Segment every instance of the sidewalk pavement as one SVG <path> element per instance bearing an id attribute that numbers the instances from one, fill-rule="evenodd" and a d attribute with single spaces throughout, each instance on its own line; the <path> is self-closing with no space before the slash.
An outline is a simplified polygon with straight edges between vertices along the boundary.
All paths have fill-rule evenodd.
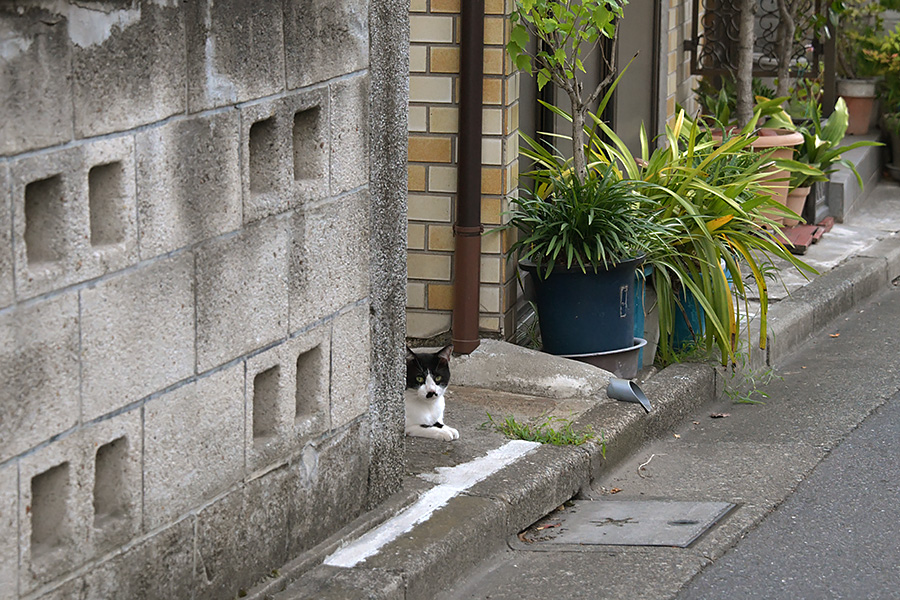
<path id="1" fill-rule="evenodd" d="M 610 374 L 597 368 L 493 340 L 484 340 L 472 355 L 453 359 L 445 422 L 461 431 L 459 441 L 441 442 L 420 438 L 407 438 L 407 474 L 401 491 L 380 507 L 356 521 L 320 546 L 281 569 L 279 577 L 250 591 L 250 597 L 262 599 L 429 599 L 456 581 L 471 568 L 505 545 L 508 539 L 588 487 L 598 474 L 637 451 L 643 444 L 671 430 L 700 405 L 714 401 L 722 391 L 722 376 L 709 364 L 676 364 L 657 372 L 652 369 L 641 374 L 641 386 L 654 408 L 648 415 L 639 404 L 617 402 L 605 396 Z M 900 277 L 900 184 L 882 180 L 871 193 L 866 204 L 842 224 L 838 224 L 801 258 L 821 272 L 810 281 L 789 272 L 783 290 L 772 284 L 767 349 L 751 352 L 751 365 L 773 367 L 831 321 Z M 485 425 L 489 414 L 497 421 L 513 415 L 519 422 L 550 415 L 574 420 L 576 431 L 589 426 L 603 437 L 605 452 L 598 443 L 561 447 L 509 440 Z"/>

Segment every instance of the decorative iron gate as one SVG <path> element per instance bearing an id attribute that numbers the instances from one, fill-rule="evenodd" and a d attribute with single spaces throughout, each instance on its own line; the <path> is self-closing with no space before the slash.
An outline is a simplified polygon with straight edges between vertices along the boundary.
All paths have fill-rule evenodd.
<path id="1" fill-rule="evenodd" d="M 722 75 L 735 72 L 737 63 L 739 9 L 732 0 L 693 0 L 692 39 L 685 41 L 686 49 L 691 52 L 691 73 L 697 75 Z M 774 76 L 778 64 L 777 55 L 780 19 L 777 0 L 757 0 L 754 54 L 754 76 Z M 820 71 L 820 61 L 824 54 L 823 44 L 817 38 L 812 19 L 800 17 L 797 21 L 792 54 L 792 69 L 795 74 L 808 73 L 814 78 Z M 800 15 L 813 17 L 823 9 L 822 0 L 800 0 Z"/>

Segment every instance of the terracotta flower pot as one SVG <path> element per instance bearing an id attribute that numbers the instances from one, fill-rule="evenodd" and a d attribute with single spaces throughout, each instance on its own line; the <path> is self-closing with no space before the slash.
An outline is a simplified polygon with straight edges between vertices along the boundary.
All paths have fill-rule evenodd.
<path id="1" fill-rule="evenodd" d="M 848 127 L 846 133 L 852 135 L 863 135 L 868 133 L 873 116 L 876 94 L 876 79 L 868 79 L 855 80 L 847 79 L 840 79 L 837 83 L 837 89 L 838 95 L 844 98 L 847 104 L 849 115 Z"/>
<path id="2" fill-rule="evenodd" d="M 787 208 L 799 215 L 801 214 L 805 205 L 807 197 L 812 187 L 800 187 L 790 191 L 787 197 Z M 784 225 L 790 227 L 799 224 L 799 221 L 795 219 L 785 218 L 784 221 Z"/>
<path id="3" fill-rule="evenodd" d="M 758 139 L 751 144 L 751 148 L 757 153 L 772 150 L 771 159 L 779 158 L 788 159 L 793 157 L 794 147 L 803 142 L 803 135 L 797 132 L 783 129 L 764 128 L 759 131 Z M 786 205 L 789 182 L 789 176 L 784 170 L 771 166 L 766 171 L 770 173 L 763 180 L 763 184 L 771 190 L 772 198 L 781 205 Z M 767 217 L 778 223 L 783 222 L 783 217 L 762 211 Z M 722 133 L 713 133 L 714 139 L 722 140 Z"/>
<path id="4" fill-rule="evenodd" d="M 789 159 L 793 158 L 794 147 L 802 143 L 804 138 L 799 132 L 781 129 L 761 129 L 758 138 L 751 146 L 756 151 L 766 151 L 774 149 L 771 155 L 772 159 L 780 158 Z M 781 204 L 786 206 L 789 186 L 789 176 L 785 171 L 774 167 L 769 167 L 770 174 L 763 180 L 772 191 L 772 198 Z"/>

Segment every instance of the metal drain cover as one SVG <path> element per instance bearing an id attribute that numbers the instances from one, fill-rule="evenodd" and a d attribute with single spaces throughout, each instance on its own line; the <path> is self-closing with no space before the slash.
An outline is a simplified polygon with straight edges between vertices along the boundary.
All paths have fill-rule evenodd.
<path id="1" fill-rule="evenodd" d="M 649 501 L 575 501 L 571 507 L 552 513 L 518 536 L 516 547 L 520 549 L 537 550 L 562 550 L 564 546 L 606 546 L 610 545 L 687 547 L 704 532 L 715 524 L 735 507 L 733 503 L 718 502 Z"/>

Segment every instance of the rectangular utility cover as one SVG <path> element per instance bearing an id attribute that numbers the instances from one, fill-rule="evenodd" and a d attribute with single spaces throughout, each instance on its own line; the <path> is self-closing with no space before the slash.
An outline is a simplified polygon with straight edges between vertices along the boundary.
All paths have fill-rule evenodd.
<path id="1" fill-rule="evenodd" d="M 540 546 L 553 545 L 553 549 L 562 550 L 561 546 L 625 545 L 636 546 L 664 546 L 687 547 L 705 531 L 714 525 L 735 507 L 733 503 L 719 502 L 659 501 L 575 501 L 573 505 L 565 510 L 553 513 L 519 536 L 519 540 L 529 543 L 516 546 L 521 549 L 541 550 Z"/>

